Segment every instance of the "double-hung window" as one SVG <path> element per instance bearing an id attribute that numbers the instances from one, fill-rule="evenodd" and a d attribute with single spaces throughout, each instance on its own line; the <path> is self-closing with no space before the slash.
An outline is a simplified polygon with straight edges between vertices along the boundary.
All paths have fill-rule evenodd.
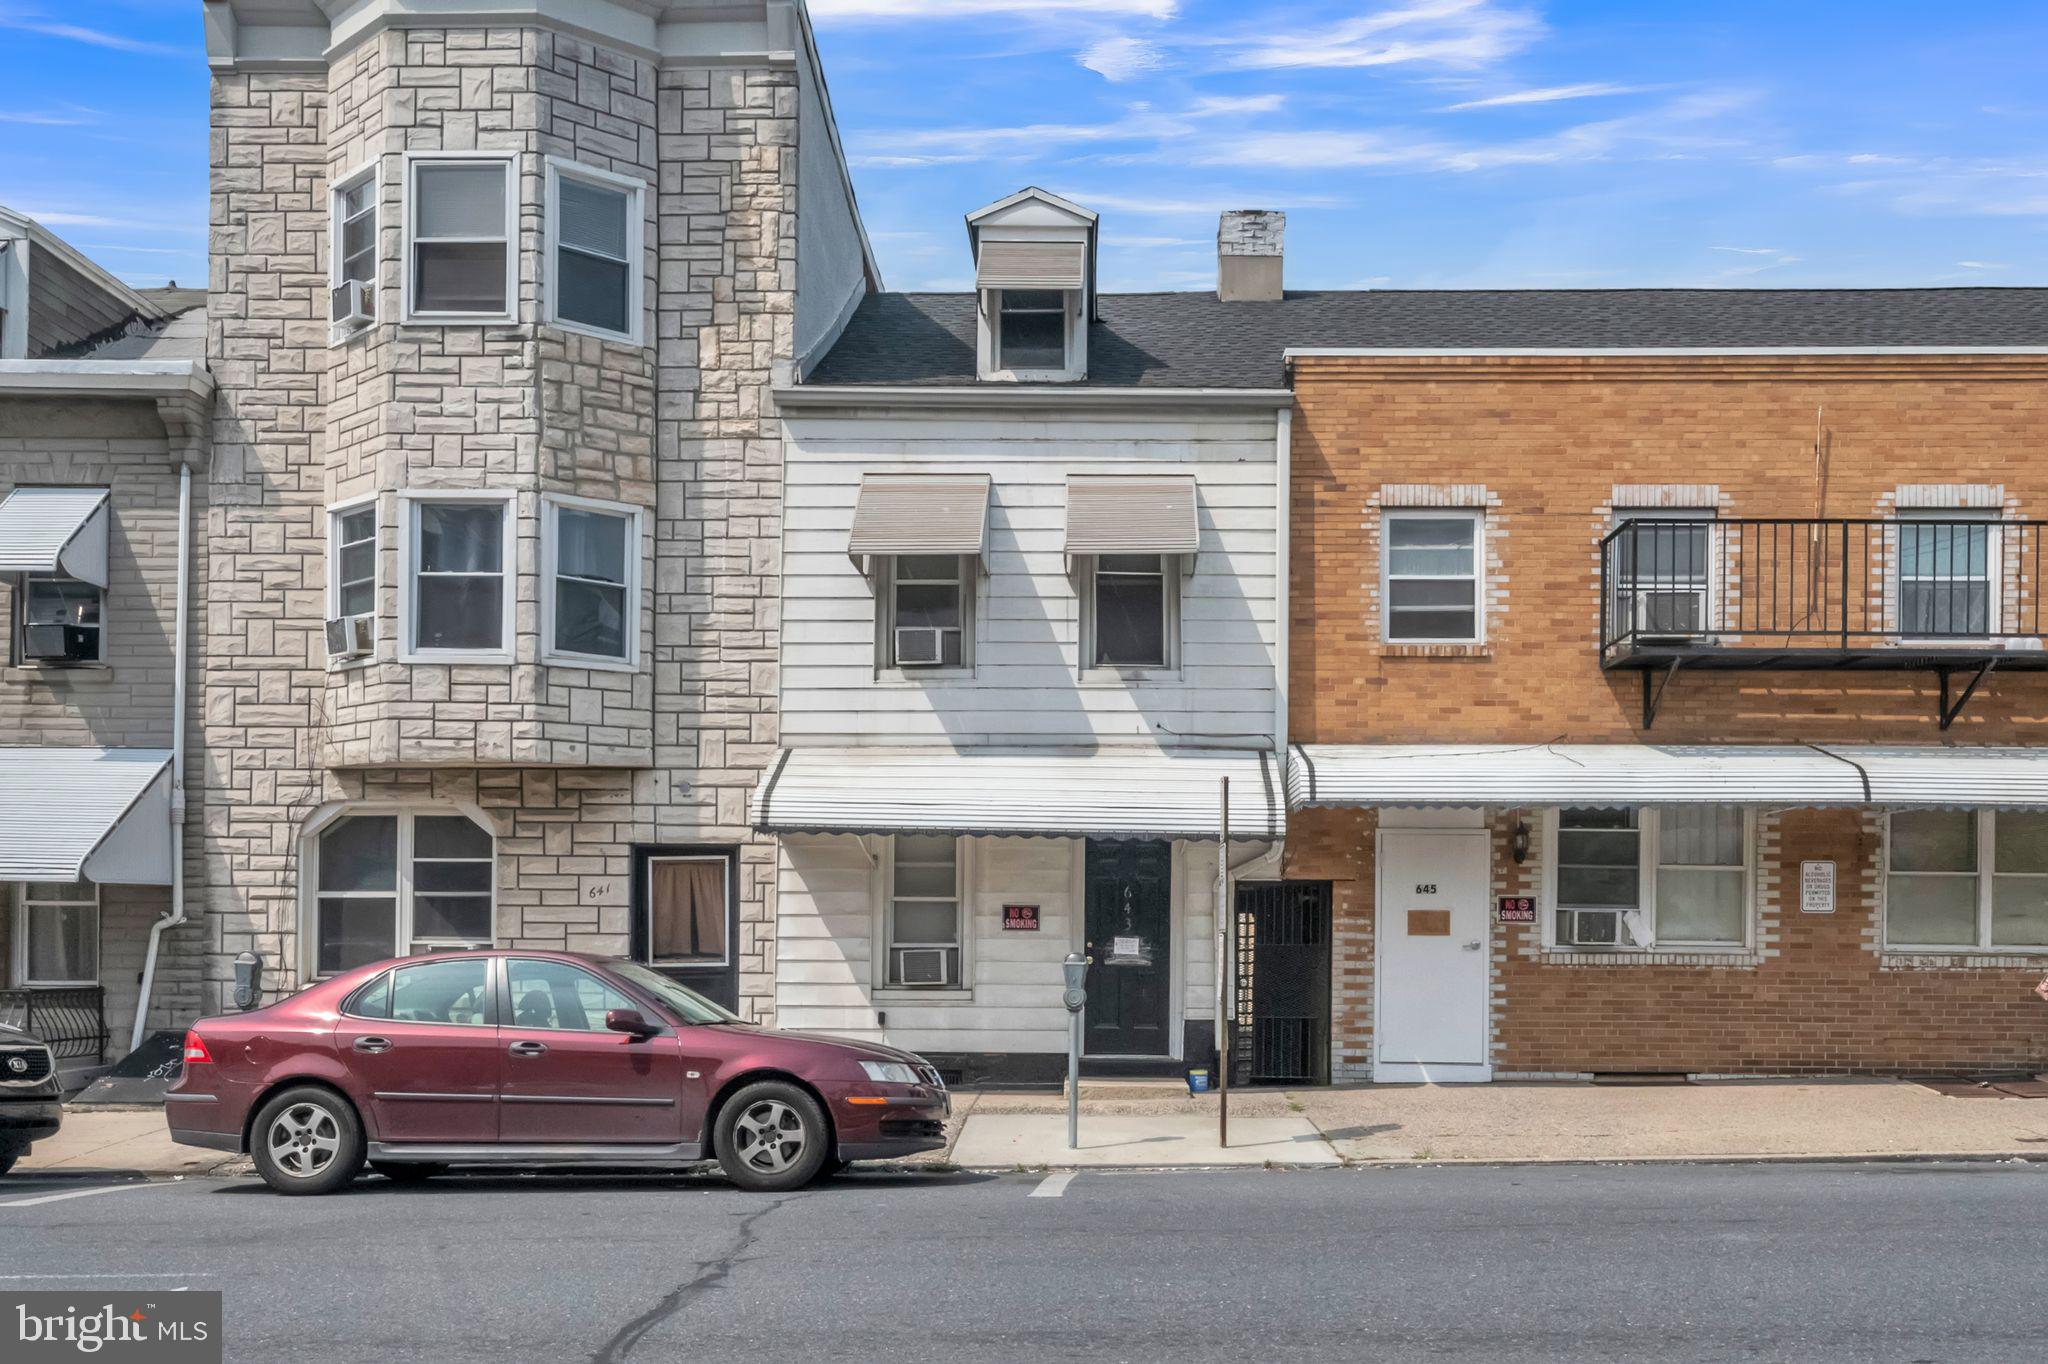
<path id="1" fill-rule="evenodd" d="M 545 502 L 545 635 L 549 661 L 598 666 L 632 666 L 637 662 L 638 592 L 640 561 L 639 512 L 630 506 L 550 496 Z"/>
<path id="2" fill-rule="evenodd" d="M 1713 538 L 1710 512 L 1698 510 L 1666 511 L 1616 510 L 1618 533 L 1614 543 L 1614 595 L 1609 633 L 1613 637 L 1696 637 L 1712 629 Z"/>
<path id="3" fill-rule="evenodd" d="M 90 984 L 98 982 L 100 912 L 98 887 L 90 882 L 70 883 L 21 883 L 15 925 L 15 979 L 26 987 Z"/>
<path id="4" fill-rule="evenodd" d="M 374 501 L 332 509 L 329 520 L 330 581 L 330 617 L 350 617 L 371 615 L 375 612 L 377 513 Z"/>
<path id="5" fill-rule="evenodd" d="M 494 936 L 493 837 L 464 814 L 396 812 L 345 815 L 317 834 L 312 939 L 313 968 L 317 974 L 332 974 L 390 956 L 442 948 L 491 946 Z"/>
<path id="6" fill-rule="evenodd" d="M 882 644 L 886 667 L 906 669 L 969 667 L 976 560 L 971 556 L 905 554 L 891 557 Z"/>
<path id="7" fill-rule="evenodd" d="M 1015 372 L 1063 371 L 1067 368 L 1069 295 L 1062 290 L 1005 288 L 997 292 L 997 369 Z"/>
<path id="8" fill-rule="evenodd" d="M 639 181 L 551 159 L 548 168 L 549 321 L 621 340 L 637 341 L 641 323 L 643 186 Z"/>
<path id="9" fill-rule="evenodd" d="M 1993 566 L 1998 550 L 1998 532 L 1982 513 L 1915 512 L 1903 514 L 1898 525 L 1898 604 L 1900 633 L 1914 639 L 1981 638 L 1996 631 Z"/>
<path id="10" fill-rule="evenodd" d="M 1567 808 L 1555 815 L 1554 943 L 1564 948 L 1736 948 L 1748 942 L 1749 842 L 1747 815 L 1739 806 L 1684 805 L 1659 808 Z"/>
<path id="11" fill-rule="evenodd" d="M 1887 945 L 1909 949 L 2048 951 L 2048 814 L 2016 811 L 1929 810 L 1893 812 L 1889 818 L 1885 917 Z"/>
<path id="12" fill-rule="evenodd" d="M 442 658 L 509 662 L 512 630 L 512 594 L 510 578 L 513 500 L 508 496 L 442 495 L 411 492 L 401 495 L 406 510 L 407 579 L 401 599 L 406 613 L 404 632 L 408 657 L 422 662 Z"/>
<path id="13" fill-rule="evenodd" d="M 338 323 L 353 317 L 374 317 L 379 218 L 378 186 L 374 165 L 339 181 L 332 190 L 330 231 L 331 267 L 330 282 L 333 292 L 333 319 Z"/>
<path id="14" fill-rule="evenodd" d="M 1383 629 L 1389 643 L 1476 643 L 1481 637 L 1481 524 L 1477 512 L 1390 511 L 1383 515 Z"/>
<path id="15" fill-rule="evenodd" d="M 409 159 L 407 295 L 409 318 L 422 321 L 481 322 L 512 321 L 516 282 L 514 162 L 510 156 L 494 154 L 467 156 L 428 154 Z"/>
<path id="16" fill-rule="evenodd" d="M 57 575 L 28 574 L 22 580 L 20 657 L 27 662 L 72 665 L 104 662 L 104 590 L 92 583 Z"/>
<path id="17" fill-rule="evenodd" d="M 949 834 L 898 834 L 891 841 L 887 923 L 888 985 L 914 987 L 955 987 L 961 985 L 962 948 L 961 841 Z"/>
<path id="18" fill-rule="evenodd" d="M 1171 667 L 1179 575 L 1174 556 L 1151 554 L 1102 554 L 1093 563 L 1091 667 Z"/>

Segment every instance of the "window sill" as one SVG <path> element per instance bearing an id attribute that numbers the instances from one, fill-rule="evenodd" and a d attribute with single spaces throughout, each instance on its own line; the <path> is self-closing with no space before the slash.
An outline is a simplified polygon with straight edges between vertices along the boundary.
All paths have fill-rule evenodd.
<path id="1" fill-rule="evenodd" d="M 551 653 L 544 653 L 541 660 L 544 666 L 569 669 L 631 674 L 640 671 L 637 661 L 588 657 Z"/>
<path id="2" fill-rule="evenodd" d="M 880 684 L 887 685 L 912 686 L 929 681 L 972 681 L 976 671 L 970 667 L 945 667 L 941 668 L 915 668 L 911 669 L 883 668 L 875 680 Z"/>
<path id="3" fill-rule="evenodd" d="M 1416 642 L 1382 641 L 1377 648 L 1381 657 L 1400 658 L 1484 659 L 1493 657 L 1490 644 L 1475 641 L 1426 643 Z"/>
<path id="4" fill-rule="evenodd" d="M 1087 668 L 1080 672 L 1079 685 L 1110 688 L 1136 683 L 1162 683 L 1177 684 L 1184 681 L 1181 668 L 1166 667 L 1126 666 L 1106 665 Z"/>
<path id="5" fill-rule="evenodd" d="M 463 326 L 517 326 L 519 321 L 518 317 L 508 314 L 421 314 L 408 312 L 401 316 L 400 325 L 424 327 Z"/>
<path id="6" fill-rule="evenodd" d="M 645 350 L 649 348 L 649 342 L 637 334 L 619 333 L 556 318 L 549 318 L 544 325 L 550 329 L 580 337 L 594 339 L 630 349 Z"/>
<path id="7" fill-rule="evenodd" d="M 976 996 L 973 987 L 958 986 L 928 987 L 887 986 L 874 989 L 870 995 L 875 1004 L 911 1004 L 924 1003 L 971 1004 Z"/>
<path id="8" fill-rule="evenodd" d="M 330 324 L 330 350 L 343 348 L 373 335 L 376 330 L 375 320 L 369 323 L 351 326 L 345 326 Z"/>
<path id="9" fill-rule="evenodd" d="M 109 680 L 113 670 L 111 665 L 104 663 L 52 664 L 26 662 L 10 665 L 4 671 L 9 682 L 49 681 L 59 677 L 74 677 L 81 681 L 103 682 Z"/>
<path id="10" fill-rule="evenodd" d="M 1702 947 L 1645 949 L 1625 948 L 1609 949 L 1547 945 L 1541 949 L 1541 960 L 1550 965 L 1581 967 L 1694 967 L 1755 969 L 1763 959 L 1754 949 L 1740 947 Z"/>
<path id="11" fill-rule="evenodd" d="M 1880 954 L 1880 968 L 1890 970 L 1939 969 L 1992 969 L 2038 971 L 2048 954 L 2048 946 L 2006 948 L 1883 948 Z"/>
<path id="12" fill-rule="evenodd" d="M 509 651 L 412 651 L 399 653 L 397 661 L 405 664 L 510 666 L 516 661 Z"/>

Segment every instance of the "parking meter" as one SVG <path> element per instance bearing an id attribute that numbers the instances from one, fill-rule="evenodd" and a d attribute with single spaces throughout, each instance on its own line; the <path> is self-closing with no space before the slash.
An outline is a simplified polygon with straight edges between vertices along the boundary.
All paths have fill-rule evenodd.
<path id="1" fill-rule="evenodd" d="M 256 1007 L 260 996 L 263 957 L 252 951 L 244 951 L 235 959 L 233 999 L 237 1008 L 246 1011 Z"/>
<path id="2" fill-rule="evenodd" d="M 1063 1002 L 1070 1015 L 1070 1041 L 1068 1075 L 1069 1125 L 1069 1149 L 1077 1148 L 1079 1066 L 1082 1030 L 1082 1012 L 1086 1003 L 1086 977 L 1090 962 L 1089 957 L 1076 953 L 1069 953 L 1063 961 L 1064 985 Z"/>

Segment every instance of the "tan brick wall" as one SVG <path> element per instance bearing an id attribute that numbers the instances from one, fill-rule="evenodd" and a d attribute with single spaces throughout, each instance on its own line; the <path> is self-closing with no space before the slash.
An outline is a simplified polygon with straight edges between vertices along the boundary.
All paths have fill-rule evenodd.
<path id="1" fill-rule="evenodd" d="M 1642 731 L 1638 680 L 1598 669 L 1598 545 L 1617 497 L 1717 508 L 1723 516 L 1883 517 L 1918 497 L 1990 508 L 2009 517 L 2048 519 L 2048 364 L 2034 358 L 1814 358 L 1798 359 L 1313 359 L 1296 362 L 1290 738 L 1298 742 L 1667 742 L 2032 743 L 2048 724 L 2048 677 L 2012 674 L 1991 681 L 1946 736 L 1936 726 L 1934 679 L 1916 674 L 1681 676 L 1667 694 L 1653 731 Z M 1568 1074 L 1634 1070 L 1753 1073 L 2039 1068 L 2048 1064 L 2048 1011 L 2029 992 L 2044 963 L 1978 956 L 1916 957 L 1884 952 L 1879 929 L 1881 818 L 1874 812 L 1786 811 L 1759 815 L 1756 951 L 1728 958 L 1543 953 L 1539 928 L 1493 927 L 1492 1060 L 1499 1074 Z M 1490 558 L 1487 642 L 1475 648 L 1399 649 L 1379 642 L 1379 507 L 1434 502 L 1487 507 Z M 1374 817 L 1368 812 L 1310 810 L 1291 820 L 1287 875 L 1336 881 L 1338 892 L 1333 1069 L 1340 1078 L 1369 1073 Z M 1519 868 L 1505 848 L 1517 811 L 1495 815 L 1495 894 L 1538 894 L 1543 840 Z M 1797 913 L 1798 863 L 1836 861 L 1839 907 L 1831 917 Z"/>

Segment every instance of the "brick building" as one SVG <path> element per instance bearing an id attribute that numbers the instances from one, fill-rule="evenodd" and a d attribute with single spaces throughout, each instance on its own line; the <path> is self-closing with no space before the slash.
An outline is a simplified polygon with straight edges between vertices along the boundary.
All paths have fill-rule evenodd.
<path id="1" fill-rule="evenodd" d="M 1333 1074 L 1386 1080 L 1615 1073 L 1769 1073 L 2038 1070 L 2048 1063 L 2048 1014 L 2030 991 L 2048 964 L 2048 769 L 2033 746 L 2048 716 L 2041 553 L 2048 484 L 2039 453 L 2048 437 L 2048 306 L 2039 290 L 1389 295 L 1378 342 L 1294 351 L 1290 876 L 1330 880 L 1335 904 Z"/>

